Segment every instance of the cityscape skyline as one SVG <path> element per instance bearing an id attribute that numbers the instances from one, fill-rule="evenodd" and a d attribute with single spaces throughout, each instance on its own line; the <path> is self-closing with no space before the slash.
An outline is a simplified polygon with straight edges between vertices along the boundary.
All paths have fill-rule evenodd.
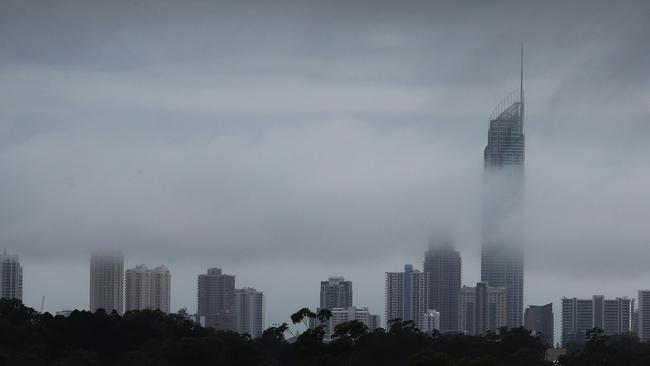
<path id="1" fill-rule="evenodd" d="M 196 309 L 196 275 L 216 266 L 237 276 L 238 282 L 265 292 L 268 323 L 281 323 L 298 305 L 318 306 L 318 282 L 336 275 L 354 282 L 354 304 L 383 316 L 385 271 L 400 271 L 407 262 L 420 271 L 430 235 L 449 235 L 462 258 L 461 285 L 472 286 L 481 281 L 482 211 L 484 153 L 489 113 L 507 92 L 520 86 L 519 44 L 525 42 L 526 158 L 525 181 L 526 263 L 522 306 L 554 303 L 556 337 L 559 341 L 561 297 L 588 299 L 594 294 L 633 298 L 650 283 L 646 260 L 650 254 L 650 206 L 648 76 L 649 3 L 634 0 L 616 8 L 598 0 L 552 6 L 538 2 L 472 3 L 471 7 L 434 2 L 380 3 L 351 2 L 344 7 L 283 2 L 263 11 L 251 5 L 196 2 L 113 6 L 64 0 L 55 5 L 7 1 L 0 12 L 0 37 L 4 46 L 0 66 L 0 168 L 4 178 L 0 183 L 0 238 L 9 253 L 19 255 L 24 271 L 23 301 L 34 308 L 52 312 L 89 306 L 88 260 L 93 249 L 119 250 L 126 255 L 124 267 L 164 264 L 172 271 L 170 309 Z"/>

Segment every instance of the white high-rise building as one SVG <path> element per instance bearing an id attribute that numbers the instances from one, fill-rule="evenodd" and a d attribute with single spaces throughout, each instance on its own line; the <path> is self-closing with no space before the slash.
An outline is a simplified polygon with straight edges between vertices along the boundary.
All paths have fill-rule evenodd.
<path id="1" fill-rule="evenodd" d="M 377 328 L 380 320 L 379 316 L 377 315 L 370 314 L 367 307 L 359 307 L 352 306 L 345 308 L 336 308 L 330 309 L 332 313 L 331 317 L 325 326 L 325 338 L 331 338 L 335 331 L 337 326 L 343 323 L 358 320 L 368 327 L 368 331 L 372 332 L 373 330 Z"/>
<path id="2" fill-rule="evenodd" d="M 632 319 L 634 304 L 634 300 L 626 298 L 605 299 L 603 295 L 594 295 L 591 299 L 565 298 L 562 299 L 562 344 L 566 347 L 570 342 L 583 343 L 586 341 L 586 333 L 593 328 L 597 328 L 601 329 L 608 335 L 627 333 L 631 331 Z"/>
<path id="3" fill-rule="evenodd" d="M 22 300 L 23 276 L 22 266 L 20 264 L 18 255 L 8 255 L 5 250 L 1 256 L 0 254 L 0 298 L 13 299 L 17 299 Z"/>
<path id="4" fill-rule="evenodd" d="M 165 313 L 170 313 L 171 283 L 171 274 L 168 268 L 162 265 L 150 270 L 150 308 L 160 310 Z"/>
<path id="5" fill-rule="evenodd" d="M 238 332 L 244 334 L 248 334 L 253 338 L 257 338 L 261 337 L 264 330 L 265 316 L 265 308 L 264 293 L 248 287 L 235 290 L 234 301 L 235 327 Z"/>
<path id="6" fill-rule="evenodd" d="M 140 265 L 133 268 L 127 269 L 125 273 L 125 311 L 149 309 L 150 304 L 150 280 L 148 268 L 144 265 Z"/>
<path id="7" fill-rule="evenodd" d="M 126 284 L 125 288 L 126 298 L 126 311 L 135 310 L 151 309 L 160 310 L 166 313 L 170 313 L 170 291 L 171 275 L 169 270 L 164 266 L 160 266 L 153 269 L 149 269 L 144 265 L 140 265 L 126 271 Z"/>
<path id="8" fill-rule="evenodd" d="M 423 327 L 421 330 L 426 333 L 430 333 L 436 330 L 440 331 L 440 312 L 435 310 L 429 309 L 421 316 L 423 317 L 422 321 Z"/>
<path id="9" fill-rule="evenodd" d="M 403 321 L 413 321 L 417 328 L 422 329 L 423 325 L 422 321 L 423 315 L 428 309 L 429 292 L 430 286 L 429 282 L 430 274 L 427 272 L 421 272 L 413 269 L 412 265 L 406 264 L 404 272 L 386 272 L 385 283 L 385 310 L 386 326 L 390 328 L 390 321 L 400 319 Z"/>
<path id="10" fill-rule="evenodd" d="M 507 290 L 504 288 L 500 288 L 488 286 L 486 282 L 480 282 L 474 287 L 462 287 L 459 294 L 459 322 L 460 330 L 470 335 L 483 335 L 489 330 L 495 331 L 502 327 L 507 326 Z"/>
<path id="11" fill-rule="evenodd" d="M 89 310 L 94 312 L 101 308 L 108 313 L 115 311 L 119 314 L 122 314 L 124 309 L 124 257 L 122 253 L 116 252 L 102 251 L 102 252 L 92 252 L 90 267 L 90 299 Z"/>
<path id="12" fill-rule="evenodd" d="M 638 290 L 638 307 L 637 311 L 638 325 L 638 336 L 641 341 L 646 342 L 650 341 L 650 290 Z"/>

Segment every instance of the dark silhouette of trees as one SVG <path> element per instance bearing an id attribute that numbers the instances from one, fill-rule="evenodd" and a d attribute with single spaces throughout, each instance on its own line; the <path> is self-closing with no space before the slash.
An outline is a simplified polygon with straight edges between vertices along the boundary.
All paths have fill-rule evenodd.
<path id="1" fill-rule="evenodd" d="M 267 329 L 260 338 L 251 339 L 249 335 L 220 331 L 203 327 L 182 317 L 149 310 L 129 312 L 120 317 L 117 313 L 75 311 L 68 317 L 41 314 L 15 300 L 0 300 L 0 366 L 43 366 L 47 365 L 68 366 L 86 365 L 109 366 L 253 365 L 265 366 L 295 365 L 425 366 L 524 366 L 549 365 L 544 359 L 546 349 L 539 337 L 531 336 L 524 328 L 504 329 L 480 337 L 457 334 L 426 334 L 418 330 L 411 321 L 392 320 L 386 329 L 370 330 L 361 322 L 353 321 L 337 325 L 330 341 L 324 341 L 325 327 L 331 315 L 329 311 L 314 312 L 305 308 L 293 314 L 290 320 L 295 324 L 308 324 L 312 321 L 312 327 L 290 340 L 284 339 L 290 328 L 286 323 Z M 629 335 L 607 336 L 601 331 L 593 331 L 584 347 L 560 358 L 559 364 L 565 366 L 650 365 L 650 346 Z"/>

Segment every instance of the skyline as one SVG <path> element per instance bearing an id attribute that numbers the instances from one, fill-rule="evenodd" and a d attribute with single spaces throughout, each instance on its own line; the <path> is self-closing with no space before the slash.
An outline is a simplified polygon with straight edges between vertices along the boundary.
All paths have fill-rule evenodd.
<path id="1" fill-rule="evenodd" d="M 519 41 L 527 43 L 526 97 L 527 167 L 526 172 L 527 236 L 526 289 L 537 283 L 552 283 L 554 288 L 526 295 L 524 305 L 552 302 L 557 310 L 561 296 L 630 296 L 650 285 L 645 259 L 650 255 L 650 191 L 649 159 L 650 115 L 648 63 L 648 3 L 632 1 L 603 13 L 603 2 L 575 2 L 557 12 L 537 3 L 462 6 L 412 2 L 399 6 L 381 2 L 371 9 L 357 1 L 344 8 L 283 3 L 263 13 L 245 5 L 127 5 L 121 12 L 104 5 L 63 2 L 57 7 L 29 2 L 5 2 L 0 23 L 0 38 L 6 46 L 0 64 L 0 167 L 5 178 L 0 182 L 0 239 L 9 252 L 19 254 L 25 271 L 24 302 L 37 309 L 43 295 L 49 312 L 86 305 L 87 261 L 92 249 L 109 246 L 127 253 L 126 268 L 142 263 L 165 263 L 173 273 L 171 310 L 194 306 L 192 288 L 182 288 L 207 268 L 217 266 L 237 275 L 238 285 L 263 289 L 269 296 L 269 322 L 280 322 L 296 304 L 318 305 L 316 283 L 335 274 L 355 282 L 355 302 L 382 314 L 384 272 L 400 270 L 406 262 L 420 268 L 429 235 L 450 232 L 463 259 L 463 285 L 479 282 L 482 153 L 489 112 L 507 91 L 516 88 Z"/>

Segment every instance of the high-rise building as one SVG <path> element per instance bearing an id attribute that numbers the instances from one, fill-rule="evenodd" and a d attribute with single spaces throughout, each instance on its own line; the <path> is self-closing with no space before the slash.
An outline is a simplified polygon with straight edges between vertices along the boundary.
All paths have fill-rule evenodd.
<path id="1" fill-rule="evenodd" d="M 524 320 L 525 328 L 536 335 L 540 335 L 547 346 L 552 347 L 554 344 L 554 318 L 552 306 L 552 302 L 543 306 L 529 305 L 525 312 Z"/>
<path id="2" fill-rule="evenodd" d="M 430 282 L 428 307 L 440 313 L 440 327 L 435 329 L 443 331 L 458 331 L 458 296 L 461 285 L 461 257 L 459 252 L 454 249 L 454 245 L 452 240 L 446 239 L 440 240 L 431 238 L 429 249 L 425 254 L 425 259 L 423 269 L 424 273 L 429 273 L 429 278 Z"/>
<path id="3" fill-rule="evenodd" d="M 221 269 L 217 268 L 209 268 L 206 274 L 202 274 L 198 276 L 197 307 L 197 315 L 199 318 L 204 317 L 206 326 L 221 330 L 228 330 L 235 331 L 234 297 L 235 289 L 235 276 L 231 275 L 223 274 Z"/>
<path id="4" fill-rule="evenodd" d="M 608 335 L 619 334 L 631 332 L 632 318 L 634 306 L 634 300 L 626 298 L 606 299 L 601 295 L 596 295 L 589 299 L 567 298 L 562 298 L 562 345 L 565 347 L 570 343 L 574 342 L 580 344 L 585 342 L 586 333 L 595 328 L 601 329 Z"/>
<path id="5" fill-rule="evenodd" d="M 107 251 L 98 251 L 92 253 L 90 267 L 90 311 L 94 312 L 100 309 L 104 309 L 108 313 L 115 311 L 119 314 L 123 314 L 124 306 L 124 257 L 121 252 Z"/>
<path id="6" fill-rule="evenodd" d="M 150 270 L 150 308 L 160 310 L 166 313 L 170 313 L 171 285 L 171 274 L 167 267 L 161 265 Z"/>
<path id="7" fill-rule="evenodd" d="M 369 317 L 367 327 L 368 325 L 368 331 L 371 332 L 375 330 L 376 329 L 381 327 L 381 319 L 380 315 L 376 314 L 370 314 Z"/>
<path id="8" fill-rule="evenodd" d="M 430 286 L 429 281 L 429 274 L 413 269 L 412 265 L 406 264 L 404 272 L 387 272 L 385 279 L 385 315 L 388 328 L 391 320 L 401 319 L 403 321 L 413 321 L 416 327 L 422 330 L 423 326 L 422 321 L 423 315 L 428 309 L 429 290 Z"/>
<path id="9" fill-rule="evenodd" d="M 377 327 L 373 323 L 378 320 L 377 316 L 369 313 L 368 308 L 364 307 L 359 307 L 351 306 L 346 308 L 336 308 L 330 309 L 332 313 L 330 320 L 325 325 L 325 334 L 326 338 L 330 338 L 334 333 L 337 326 L 343 323 L 351 321 L 359 321 L 368 327 L 369 332 L 373 330 Z"/>
<path id="10" fill-rule="evenodd" d="M 235 328 L 239 333 L 248 334 L 253 338 L 257 338 L 261 337 L 264 329 L 265 315 L 264 293 L 252 288 L 244 287 L 244 288 L 235 290 L 234 308 L 235 318 Z"/>
<path id="11" fill-rule="evenodd" d="M 347 281 L 342 277 L 331 277 L 326 281 L 321 281 L 320 300 L 320 309 L 347 308 L 353 305 L 352 285 L 352 281 Z"/>
<path id="12" fill-rule="evenodd" d="M 489 286 L 484 282 L 480 282 L 474 287 L 461 287 L 459 294 L 459 322 L 460 330 L 470 335 L 484 335 L 488 330 L 495 331 L 507 325 L 507 289 Z"/>
<path id="13" fill-rule="evenodd" d="M 434 331 L 439 331 L 441 326 L 441 313 L 435 310 L 429 309 L 423 315 L 423 319 L 422 321 L 423 327 L 421 330 L 426 333 L 430 333 Z"/>
<path id="14" fill-rule="evenodd" d="M 522 46 L 522 75 L 520 88 L 508 96 L 495 110 L 490 117 L 487 144 L 484 151 L 484 189 L 481 267 L 481 280 L 495 287 L 507 288 L 508 327 L 520 327 L 523 323 L 524 264 L 523 225 L 523 198 L 525 147 L 524 124 L 523 59 L 523 44 Z"/>
<path id="15" fill-rule="evenodd" d="M 22 300 L 23 282 L 23 270 L 19 260 L 19 255 L 8 255 L 5 250 L 1 256 L 0 254 L 0 298 L 9 299 L 17 299 Z"/>
<path id="16" fill-rule="evenodd" d="M 125 276 L 125 311 L 136 310 L 151 309 L 160 310 L 166 313 L 170 313 L 170 297 L 171 275 L 169 270 L 164 266 L 160 266 L 153 269 L 149 269 L 143 264 L 127 270 Z"/>
<path id="17" fill-rule="evenodd" d="M 637 333 L 640 340 L 644 342 L 650 342 L 650 290 L 639 290 L 637 299 L 638 303 L 637 314 L 638 322 L 637 329 Z"/>
<path id="18" fill-rule="evenodd" d="M 150 283 L 151 285 L 149 269 L 144 265 L 139 265 L 125 271 L 125 311 L 149 309 L 150 305 Z"/>

